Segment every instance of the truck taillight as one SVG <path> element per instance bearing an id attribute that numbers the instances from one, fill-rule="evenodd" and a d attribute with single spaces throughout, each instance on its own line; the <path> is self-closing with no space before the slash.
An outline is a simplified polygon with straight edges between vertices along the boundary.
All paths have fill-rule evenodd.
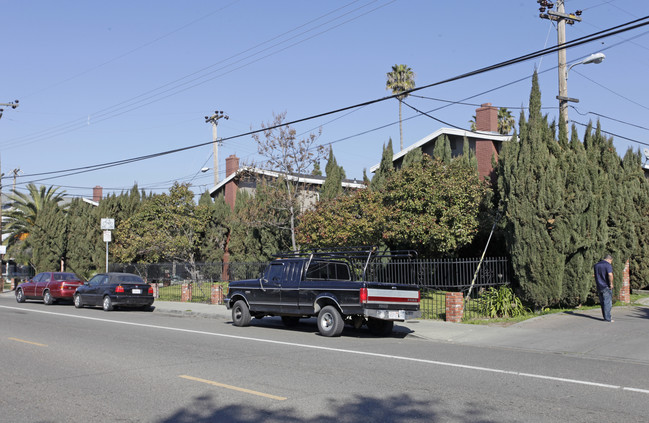
<path id="1" fill-rule="evenodd" d="M 124 293 L 125 291 L 124 292 L 124 287 L 120 285 L 119 285 L 115 288 L 115 292 L 118 293 Z"/>
<path id="2" fill-rule="evenodd" d="M 365 303 L 367 302 L 368 298 L 368 292 L 367 288 L 364 287 L 360 289 L 360 303 L 364 304 Z"/>

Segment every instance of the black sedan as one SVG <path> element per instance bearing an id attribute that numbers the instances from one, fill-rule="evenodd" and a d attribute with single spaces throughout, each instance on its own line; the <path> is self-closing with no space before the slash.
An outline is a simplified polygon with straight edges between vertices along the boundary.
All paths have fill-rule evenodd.
<path id="1" fill-rule="evenodd" d="M 140 276 L 127 273 L 105 273 L 96 275 L 83 285 L 76 289 L 74 296 L 74 304 L 77 309 L 86 306 L 101 306 L 106 311 L 110 311 L 117 307 L 138 307 L 144 310 L 150 310 L 154 301 L 153 292 L 153 288 L 144 281 Z"/>

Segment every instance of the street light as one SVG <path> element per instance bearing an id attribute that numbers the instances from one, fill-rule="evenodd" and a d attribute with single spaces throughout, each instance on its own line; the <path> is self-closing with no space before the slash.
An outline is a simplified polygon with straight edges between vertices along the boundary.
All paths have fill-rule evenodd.
<path id="1" fill-rule="evenodd" d="M 567 92 L 568 71 L 575 66 L 581 64 L 599 64 L 605 59 L 605 55 L 602 52 L 592 54 L 584 59 L 569 66 L 566 70 L 562 80 L 561 77 L 562 73 L 560 71 L 560 81 L 559 94 L 556 98 L 559 100 L 560 112 L 560 118 L 568 125 L 568 102 L 573 102 L 578 103 L 579 99 L 568 97 Z"/>
<path id="2" fill-rule="evenodd" d="M 566 72 L 566 81 L 568 78 L 568 73 L 574 66 L 582 64 L 600 64 L 606 57 L 603 53 L 599 52 L 597 53 L 592 54 L 581 61 L 570 65 Z"/>

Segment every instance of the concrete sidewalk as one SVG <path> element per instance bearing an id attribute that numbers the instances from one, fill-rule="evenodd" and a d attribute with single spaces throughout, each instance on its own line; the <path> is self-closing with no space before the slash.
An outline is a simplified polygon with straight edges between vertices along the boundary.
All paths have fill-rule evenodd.
<path id="1" fill-rule="evenodd" d="M 435 320 L 416 320 L 395 323 L 395 332 L 401 336 L 412 337 L 436 341 L 467 345 L 497 347 L 549 353 L 555 353 L 588 357 L 637 361 L 649 364 L 649 336 L 645 336 L 649 322 L 649 306 L 622 306 L 613 308 L 614 323 L 603 322 L 600 309 L 559 313 L 537 317 L 518 323 L 507 326 L 479 325 L 454 323 Z M 155 312 L 180 316 L 212 318 L 231 322 L 231 312 L 223 305 L 156 301 Z"/>

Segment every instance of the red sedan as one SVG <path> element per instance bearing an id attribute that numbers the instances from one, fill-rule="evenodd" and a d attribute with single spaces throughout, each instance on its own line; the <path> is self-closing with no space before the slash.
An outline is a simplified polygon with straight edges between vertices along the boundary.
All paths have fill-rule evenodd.
<path id="1" fill-rule="evenodd" d="M 28 281 L 19 285 L 16 289 L 15 293 L 17 302 L 22 303 L 27 299 L 38 300 L 42 300 L 46 305 L 50 305 L 61 299 L 68 300 L 72 300 L 76 288 L 83 285 L 83 282 L 76 274 L 68 272 L 44 272 L 38 274 Z"/>

